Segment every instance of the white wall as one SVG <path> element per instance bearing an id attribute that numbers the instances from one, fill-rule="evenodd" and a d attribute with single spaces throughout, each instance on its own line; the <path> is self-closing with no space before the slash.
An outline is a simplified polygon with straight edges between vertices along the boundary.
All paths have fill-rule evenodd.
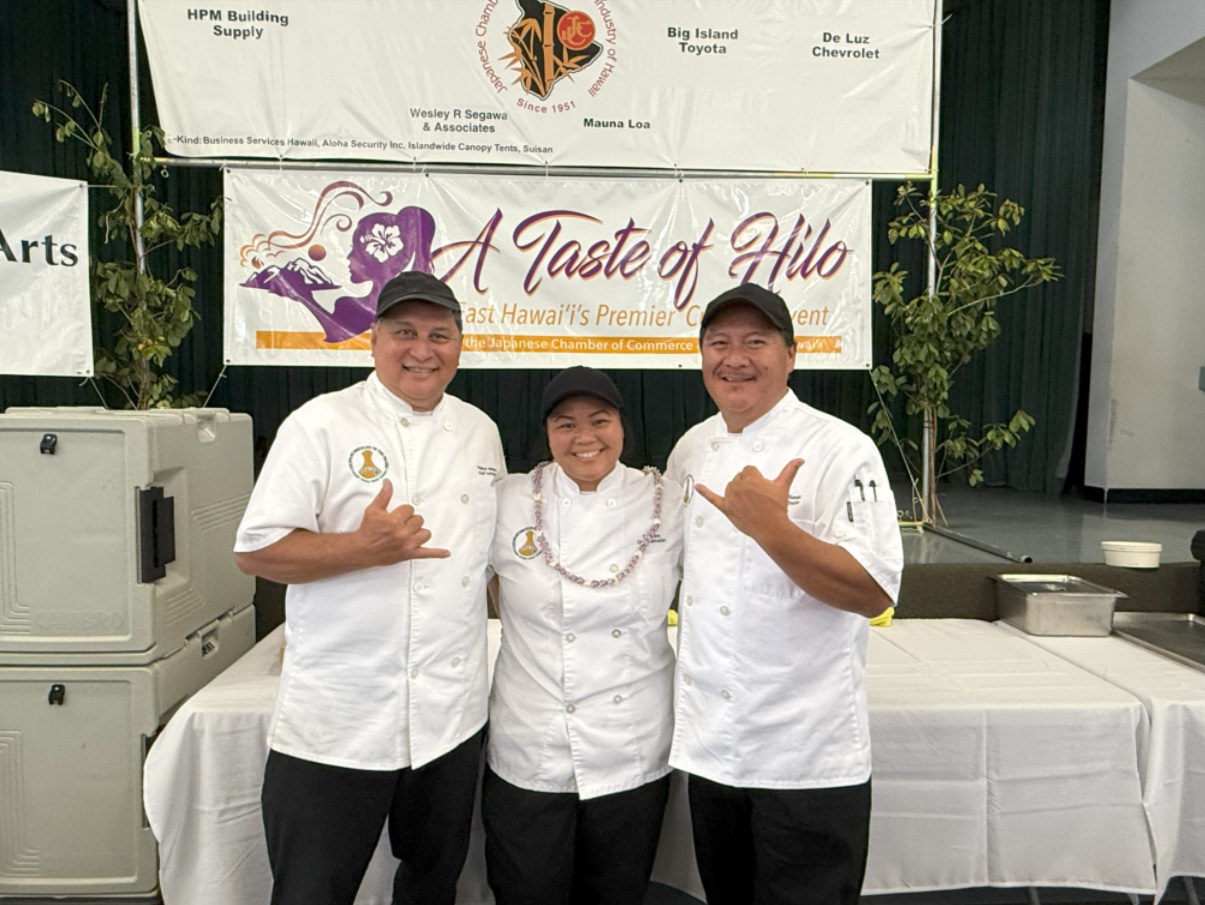
<path id="1" fill-rule="evenodd" d="M 1104 489 L 1205 489 L 1205 391 L 1198 389 L 1198 372 L 1205 364 L 1205 2 L 1201 0 L 1113 0 L 1107 79 L 1097 277 L 1085 476 L 1087 485 Z"/>

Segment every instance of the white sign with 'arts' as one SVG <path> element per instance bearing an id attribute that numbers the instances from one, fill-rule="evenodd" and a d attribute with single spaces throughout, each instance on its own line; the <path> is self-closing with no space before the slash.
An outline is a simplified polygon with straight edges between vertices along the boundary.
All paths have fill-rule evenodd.
<path id="1" fill-rule="evenodd" d="M 0 171 L 0 374 L 39 376 L 92 376 L 93 354 L 88 271 L 88 209 L 87 186 L 84 182 Z"/>

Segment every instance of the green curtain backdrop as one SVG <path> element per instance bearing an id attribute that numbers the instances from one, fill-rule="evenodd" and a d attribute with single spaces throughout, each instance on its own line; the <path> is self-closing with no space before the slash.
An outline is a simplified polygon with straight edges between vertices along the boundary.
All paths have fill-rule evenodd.
<path id="1" fill-rule="evenodd" d="M 1020 405 L 1037 418 L 1037 426 L 1016 450 L 992 457 L 986 468 L 989 482 L 1028 490 L 1061 491 L 1074 422 L 1080 344 L 1093 291 L 1104 51 L 1107 47 L 1108 0 L 946 0 L 940 146 L 942 185 L 983 183 L 1025 205 L 1031 216 L 1019 235 L 1027 252 L 1055 255 L 1067 273 L 1065 280 L 1009 303 L 1001 313 L 1005 331 L 998 345 L 967 371 L 955 389 L 954 408 L 977 421 L 1003 419 Z M 29 113 L 32 100 L 57 98 L 56 80 L 65 78 L 94 99 L 109 85 L 109 132 L 129 141 L 125 0 L 4 0 L 0 14 L 0 169 L 86 179 L 82 155 L 53 141 L 53 130 Z M 633 464 L 663 464 L 676 437 L 713 410 L 697 372 L 619 371 L 613 373 L 626 398 L 637 436 Z M 210 404 L 252 413 L 261 457 L 286 413 L 314 395 L 348 385 L 364 376 L 363 368 L 230 368 L 214 390 Z M 552 371 L 463 370 L 451 389 L 498 420 L 512 471 L 529 468 L 538 454 L 535 423 L 539 394 Z M 199 272 L 197 303 L 202 319 L 170 362 L 183 391 L 209 390 L 222 370 L 222 259 L 218 248 L 190 253 L 186 261 Z M 799 372 L 791 383 L 803 400 L 865 428 L 873 391 L 864 372 Z M 0 410 L 17 405 L 97 405 L 96 390 L 71 379 L 0 377 Z M 221 174 L 213 168 L 173 167 L 161 193 L 180 210 L 203 210 L 221 188 Z M 896 185 L 881 182 L 874 191 L 875 268 L 885 268 L 897 255 L 883 237 Z M 153 94 L 143 65 L 140 75 L 143 121 L 156 122 Z M 885 361 L 890 352 L 883 322 L 876 316 L 875 361 Z M 905 260 L 906 267 L 922 268 L 920 260 Z M 93 205 L 104 201 L 93 189 Z"/>

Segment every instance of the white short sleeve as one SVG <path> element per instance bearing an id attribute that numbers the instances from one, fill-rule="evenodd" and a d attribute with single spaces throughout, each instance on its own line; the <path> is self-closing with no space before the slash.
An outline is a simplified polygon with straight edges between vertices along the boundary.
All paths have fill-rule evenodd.
<path id="1" fill-rule="evenodd" d="M 330 471 L 330 455 L 326 444 L 307 427 L 300 412 L 289 416 L 282 424 L 256 483 L 236 537 L 235 552 L 253 552 L 270 546 L 297 529 L 320 533 L 321 509 L 327 493 Z"/>

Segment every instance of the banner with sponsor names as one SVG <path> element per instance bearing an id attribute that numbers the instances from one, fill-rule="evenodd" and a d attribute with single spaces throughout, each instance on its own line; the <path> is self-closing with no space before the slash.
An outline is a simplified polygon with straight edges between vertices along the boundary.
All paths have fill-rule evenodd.
<path id="1" fill-rule="evenodd" d="M 941 0 L 717 0 L 358 0 L 349 3 L 312 0 L 138 0 L 158 108 L 170 153 L 185 156 L 667 168 L 874 174 L 928 173 L 930 165 L 935 4 Z"/>
<path id="2" fill-rule="evenodd" d="M 88 190 L 85 182 L 0 171 L 0 374 L 34 376 L 92 376 L 93 354 L 88 258 Z"/>
<path id="3" fill-rule="evenodd" d="M 746 179 L 736 180 L 608 179 L 227 168 L 225 175 L 225 358 L 229 364 L 370 366 L 369 335 L 377 294 L 390 277 L 406 269 L 431 272 L 448 283 L 462 302 L 465 336 L 461 366 L 501 368 L 557 368 L 584 362 L 607 368 L 697 368 L 699 318 L 707 301 L 728 288 L 753 281 L 781 293 L 794 316 L 798 368 L 869 369 L 871 357 L 871 191 L 866 180 Z"/>

